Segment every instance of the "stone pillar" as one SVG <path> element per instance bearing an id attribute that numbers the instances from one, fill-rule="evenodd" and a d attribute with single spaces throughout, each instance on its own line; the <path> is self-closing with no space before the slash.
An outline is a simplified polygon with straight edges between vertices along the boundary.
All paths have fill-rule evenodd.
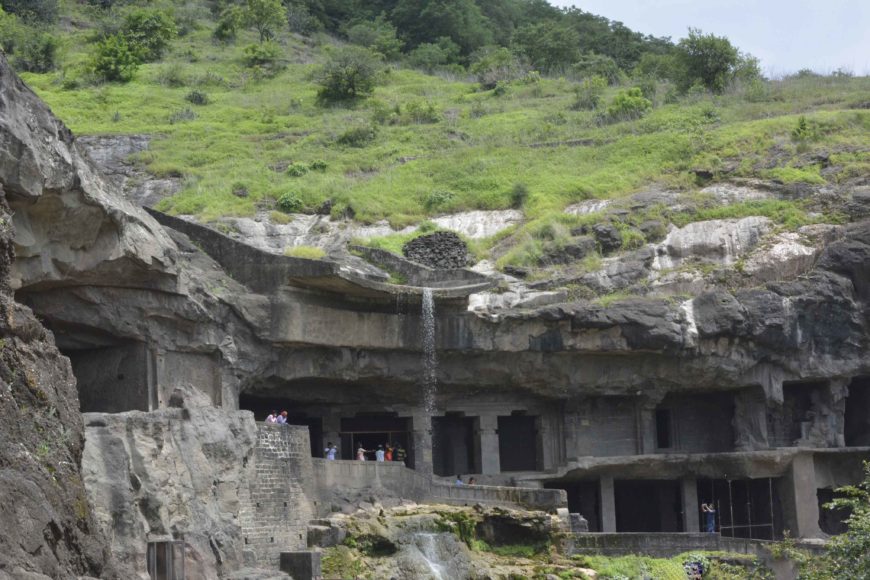
<path id="1" fill-rule="evenodd" d="M 650 454 L 655 453 L 657 449 L 656 440 L 656 431 L 655 412 L 664 397 L 664 393 L 651 392 L 646 394 L 639 399 L 637 408 L 638 438 L 638 454 Z M 672 440 L 672 447 L 676 448 L 676 442 Z"/>
<path id="2" fill-rule="evenodd" d="M 413 414 L 412 419 L 413 461 L 413 468 L 417 471 L 424 474 L 433 474 L 432 433 L 432 418 L 426 414 Z"/>
<path id="3" fill-rule="evenodd" d="M 697 480 L 694 478 L 683 478 L 681 481 L 681 494 L 682 506 L 683 532 L 700 532 L 700 528 L 699 505 L 697 491 Z"/>
<path id="4" fill-rule="evenodd" d="M 600 491 L 600 498 L 602 525 L 602 532 L 616 532 L 616 520 L 615 501 L 614 480 L 612 476 L 601 476 L 599 481 Z"/>
<path id="5" fill-rule="evenodd" d="M 342 458 L 342 453 L 346 453 L 346 450 L 341 449 L 341 438 L 340 434 L 341 426 L 341 418 L 339 413 L 335 412 L 330 412 L 322 417 L 323 441 L 324 446 L 331 442 L 339 447 L 338 459 Z M 350 450 L 350 455 L 352 459 L 354 450 Z"/>
<path id="6" fill-rule="evenodd" d="M 482 474 L 496 474 L 500 473 L 499 443 L 497 430 L 498 422 L 498 417 L 495 415 L 481 415 L 476 420 L 476 429 L 475 452 L 480 468 Z"/>
<path id="7" fill-rule="evenodd" d="M 789 474 L 786 478 L 787 491 L 791 501 L 786 504 L 786 511 L 792 511 L 790 524 L 795 527 L 791 531 L 795 537 L 806 538 L 813 538 L 822 536 L 818 523 L 819 518 L 814 459 L 812 453 L 804 453 L 795 456 Z"/>

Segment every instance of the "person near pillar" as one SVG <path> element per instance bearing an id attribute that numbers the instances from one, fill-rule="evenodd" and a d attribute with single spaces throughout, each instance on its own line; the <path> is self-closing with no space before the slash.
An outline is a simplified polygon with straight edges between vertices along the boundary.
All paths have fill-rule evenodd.
<path id="1" fill-rule="evenodd" d="M 462 477 L 459 473 L 456 477 L 455 485 L 460 486 L 461 486 L 465 485 L 463 481 L 462 482 Z"/>
<path id="2" fill-rule="evenodd" d="M 332 442 L 328 442 L 327 446 L 324 451 L 326 460 L 336 460 L 337 448 Z"/>
<path id="3" fill-rule="evenodd" d="M 401 444 L 398 444 L 395 450 L 393 457 L 394 461 L 401 463 L 404 465 L 407 457 L 407 453 Z"/>
<path id="4" fill-rule="evenodd" d="M 279 416 L 278 414 L 277 421 L 275 421 L 279 424 L 287 424 L 288 420 L 288 413 L 286 410 L 282 410 L 282 411 Z"/>
<path id="5" fill-rule="evenodd" d="M 367 449 L 366 451 L 362 445 L 363 444 L 359 444 L 356 454 L 356 459 L 359 461 L 366 461 L 365 453 L 369 451 Z"/>
<path id="6" fill-rule="evenodd" d="M 393 448 L 392 446 L 389 442 L 386 446 L 385 455 L 385 461 L 392 462 L 393 460 Z"/>
<path id="7" fill-rule="evenodd" d="M 378 445 L 378 449 L 375 452 L 376 463 L 377 462 L 384 462 L 385 460 L 385 455 L 384 446 L 382 445 Z"/>
<path id="8" fill-rule="evenodd" d="M 705 521 L 705 528 L 706 532 L 711 533 L 715 533 L 715 520 L 716 512 L 715 508 L 712 503 L 705 502 L 701 504 L 701 509 L 704 515 Z"/>
<path id="9" fill-rule="evenodd" d="M 265 421 L 265 422 L 270 424 L 274 424 L 278 423 L 278 415 L 279 417 L 277 410 L 273 410 L 267 417 Z"/>

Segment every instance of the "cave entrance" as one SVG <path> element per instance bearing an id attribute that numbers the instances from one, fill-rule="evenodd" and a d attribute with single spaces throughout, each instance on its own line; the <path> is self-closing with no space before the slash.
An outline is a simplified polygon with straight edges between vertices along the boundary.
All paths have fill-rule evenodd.
<path id="1" fill-rule="evenodd" d="M 698 479 L 697 486 L 699 504 L 712 502 L 716 511 L 716 522 L 715 529 L 723 536 L 741 538 L 774 540 L 782 537 L 782 517 L 779 490 L 779 480 L 771 478 L 732 480 L 718 479 Z M 705 529 L 705 515 L 700 513 L 701 528 Z"/>
<path id="2" fill-rule="evenodd" d="M 616 515 L 616 528 L 618 532 L 683 532 L 680 482 L 667 480 L 615 480 L 614 485 L 614 495 Z"/>
<path id="3" fill-rule="evenodd" d="M 848 531 L 848 527 L 844 521 L 848 518 L 851 512 L 847 509 L 842 508 L 830 509 L 823 507 L 832 501 L 836 498 L 842 498 L 844 496 L 829 488 L 817 489 L 817 498 L 819 514 L 819 527 L 822 532 L 829 535 L 837 535 L 842 534 Z"/>
<path id="4" fill-rule="evenodd" d="M 170 541 L 156 541 L 148 542 L 146 553 L 146 565 L 150 580 L 185 580 L 185 542 L 181 540 L 172 540 Z"/>
<path id="5" fill-rule="evenodd" d="M 849 395 L 846 401 L 844 424 L 845 445 L 851 447 L 859 447 L 870 446 L 870 377 L 860 377 L 852 380 L 849 386 Z"/>
<path id="6" fill-rule="evenodd" d="M 544 487 L 550 489 L 561 489 L 566 491 L 569 513 L 579 513 L 588 521 L 588 532 L 602 532 L 601 516 L 600 485 L 599 480 L 583 481 L 559 481 L 546 483 Z"/>
<path id="7" fill-rule="evenodd" d="M 479 473 L 480 469 L 474 453 L 474 418 L 448 413 L 445 417 L 432 417 L 433 441 L 433 470 L 436 475 L 443 476 L 451 476 L 472 473 Z"/>
<path id="8" fill-rule="evenodd" d="M 340 447 L 341 458 L 349 460 L 355 459 L 356 451 L 360 445 L 367 451 L 366 459 L 375 461 L 375 452 L 379 445 L 400 445 L 406 450 L 407 456 L 405 463 L 408 466 L 414 465 L 411 441 L 411 419 L 390 414 L 358 414 L 356 417 L 341 418 Z"/>
<path id="9" fill-rule="evenodd" d="M 526 415 L 522 412 L 515 412 L 508 416 L 498 416 L 498 434 L 500 467 L 502 472 L 529 471 L 534 471 L 538 469 L 538 449 L 539 445 L 537 423 L 537 417 Z"/>
<path id="10" fill-rule="evenodd" d="M 91 348 L 62 348 L 62 353 L 70 359 L 73 372 L 76 378 L 81 412 L 116 413 L 135 410 L 146 411 L 157 408 L 158 404 L 154 378 L 155 373 L 153 356 L 145 343 L 133 341 Z"/>

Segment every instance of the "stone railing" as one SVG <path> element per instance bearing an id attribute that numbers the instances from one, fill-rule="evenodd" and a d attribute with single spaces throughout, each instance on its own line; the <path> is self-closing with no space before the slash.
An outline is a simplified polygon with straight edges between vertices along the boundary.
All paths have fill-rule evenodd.
<path id="1" fill-rule="evenodd" d="M 572 533 L 572 541 L 569 550 L 570 554 L 597 554 L 611 556 L 637 554 L 661 557 L 671 557 L 685 552 L 701 550 L 706 551 L 720 551 L 756 555 L 762 557 L 769 555 L 769 551 L 765 547 L 774 543 L 766 540 L 724 537 L 717 533 L 622 533 Z M 821 550 L 821 546 L 814 544 L 803 544 L 800 546 L 816 553 Z"/>
<path id="2" fill-rule="evenodd" d="M 370 492 L 374 497 L 379 492 L 418 502 L 458 505 L 476 505 L 514 507 L 552 512 L 559 508 L 568 506 L 564 490 L 499 486 L 458 486 L 436 481 L 398 463 L 342 460 L 330 461 L 316 457 L 313 461 L 315 484 L 322 499 L 333 493 L 349 493 Z"/>
<path id="3" fill-rule="evenodd" d="M 565 490 L 551 489 L 514 487 L 504 486 L 462 485 L 462 486 L 433 482 L 428 500 L 436 502 L 457 505 L 474 505 L 520 507 L 527 509 L 554 512 L 557 508 L 567 507 L 567 496 Z"/>

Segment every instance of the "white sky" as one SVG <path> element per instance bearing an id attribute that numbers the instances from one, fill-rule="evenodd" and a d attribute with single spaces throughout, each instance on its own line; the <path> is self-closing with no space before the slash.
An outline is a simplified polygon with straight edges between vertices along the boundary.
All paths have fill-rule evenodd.
<path id="1" fill-rule="evenodd" d="M 573 5 L 585 11 L 622 22 L 631 29 L 656 36 L 669 36 L 675 41 L 685 36 L 689 26 L 699 28 L 706 33 L 727 36 L 738 48 L 761 59 L 763 70 L 768 74 L 777 75 L 807 68 L 822 72 L 829 72 L 839 67 L 848 68 L 856 74 L 870 74 L 870 0 L 584 0 L 549 0 L 552 4 L 564 7 Z"/>

